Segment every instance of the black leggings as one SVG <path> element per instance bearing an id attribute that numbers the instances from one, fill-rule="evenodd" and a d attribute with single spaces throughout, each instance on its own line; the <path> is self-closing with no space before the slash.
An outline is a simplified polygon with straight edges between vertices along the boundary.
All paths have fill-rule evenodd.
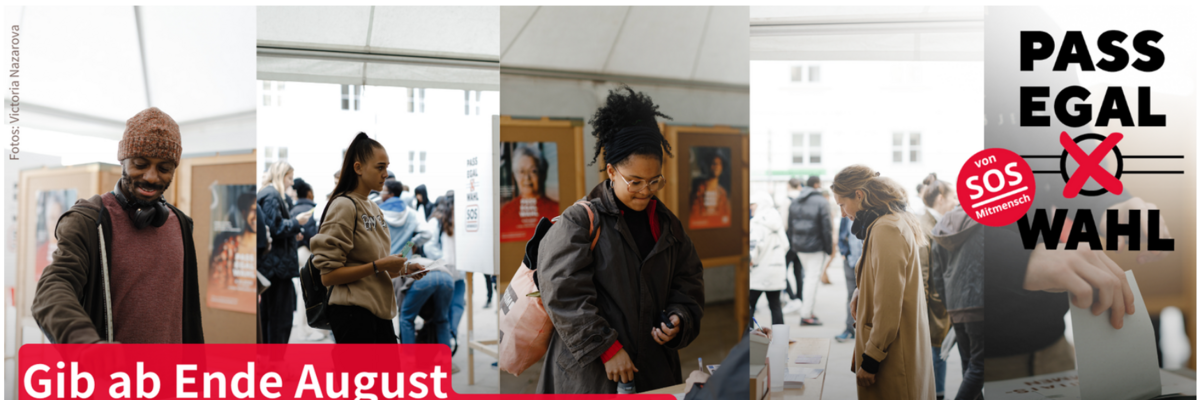
<path id="1" fill-rule="evenodd" d="M 792 300 L 802 300 L 802 292 L 804 275 L 800 261 L 796 252 L 788 250 L 785 257 L 786 264 L 792 268 L 797 286 L 794 292 L 789 282 L 785 278 L 786 292 Z"/>
<path id="2" fill-rule="evenodd" d="M 495 286 L 497 281 L 495 275 L 485 274 L 484 275 L 487 297 L 487 302 L 489 303 L 493 300 L 493 296 L 494 284 Z"/>
<path id="3" fill-rule="evenodd" d="M 355 306 L 335 305 L 329 304 L 326 310 L 335 341 L 340 344 L 345 343 L 367 343 L 394 344 L 399 343 L 391 320 L 381 319 L 363 307 Z"/>
<path id="4" fill-rule="evenodd" d="M 780 302 L 780 290 L 769 291 L 765 291 L 750 290 L 750 296 L 751 316 L 753 316 L 755 311 L 756 305 L 759 299 L 760 295 L 765 293 L 767 298 L 772 318 L 772 325 L 785 324 Z"/>
<path id="5" fill-rule="evenodd" d="M 984 322 L 970 322 L 968 323 L 956 323 L 952 325 L 956 333 L 956 337 L 963 368 L 963 380 L 955 399 L 960 400 L 982 399 L 984 362 Z"/>
<path id="6" fill-rule="evenodd" d="M 290 277 L 272 281 L 272 285 L 261 294 L 257 317 L 260 321 L 261 334 L 263 343 L 288 343 L 293 325 L 293 318 L 296 307 L 296 294 L 294 285 Z"/>

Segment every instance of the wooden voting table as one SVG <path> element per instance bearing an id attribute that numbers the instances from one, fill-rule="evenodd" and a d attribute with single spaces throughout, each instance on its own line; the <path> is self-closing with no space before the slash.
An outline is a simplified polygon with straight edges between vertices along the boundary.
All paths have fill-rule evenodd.
<path id="1" fill-rule="evenodd" d="M 818 377 L 806 380 L 803 389 L 787 389 L 780 391 L 770 391 L 768 398 L 774 400 L 786 399 L 787 400 L 818 399 L 822 397 L 824 379 L 828 374 L 828 364 L 831 339 L 819 338 L 800 338 L 792 337 L 797 341 L 789 345 L 788 369 L 795 370 L 805 368 L 826 369 Z M 822 356 L 820 364 L 795 364 L 794 359 L 800 355 L 818 355 Z"/>
<path id="2" fill-rule="evenodd" d="M 675 385 L 646 392 L 640 393 L 638 394 L 683 394 L 686 386 L 686 383 L 683 384 Z"/>

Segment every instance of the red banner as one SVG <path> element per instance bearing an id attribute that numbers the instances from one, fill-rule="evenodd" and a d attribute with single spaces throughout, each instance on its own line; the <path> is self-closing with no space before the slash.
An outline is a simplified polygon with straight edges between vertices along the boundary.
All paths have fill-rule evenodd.
<path id="1" fill-rule="evenodd" d="M 626 395 L 545 395 L 455 394 L 451 384 L 451 357 L 448 347 L 440 345 L 304 344 L 280 345 L 230 344 L 188 345 L 145 344 L 23 345 L 19 355 L 19 400 L 48 399 L 344 399 L 367 400 L 403 399 L 534 399 L 578 400 L 625 399 Z M 639 399 L 672 400 L 672 395 L 637 395 Z"/>

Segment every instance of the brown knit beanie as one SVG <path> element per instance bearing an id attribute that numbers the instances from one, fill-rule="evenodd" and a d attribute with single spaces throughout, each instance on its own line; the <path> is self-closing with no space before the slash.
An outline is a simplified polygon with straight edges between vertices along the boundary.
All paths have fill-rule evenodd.
<path id="1" fill-rule="evenodd" d="M 145 157 L 171 160 L 177 164 L 180 160 L 182 150 L 180 133 L 178 124 L 167 114 L 155 107 L 152 107 L 142 111 L 127 121 L 127 127 L 119 144 L 118 155 L 118 162 L 131 157 Z"/>

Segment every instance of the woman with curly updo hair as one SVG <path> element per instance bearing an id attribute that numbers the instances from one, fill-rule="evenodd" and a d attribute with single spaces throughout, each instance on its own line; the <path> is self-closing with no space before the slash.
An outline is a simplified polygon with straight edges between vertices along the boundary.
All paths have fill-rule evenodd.
<path id="1" fill-rule="evenodd" d="M 907 210 L 907 195 L 899 184 L 864 165 L 853 165 L 837 173 L 831 186 L 837 203 L 853 221 L 851 232 L 864 241 L 862 255 L 856 268 L 857 288 L 852 297 L 851 310 L 856 321 L 856 330 L 852 369 L 857 375 L 858 399 L 934 399 L 936 390 L 932 365 L 932 353 L 925 295 L 920 263 L 920 249 L 927 241 L 917 217 Z"/>

